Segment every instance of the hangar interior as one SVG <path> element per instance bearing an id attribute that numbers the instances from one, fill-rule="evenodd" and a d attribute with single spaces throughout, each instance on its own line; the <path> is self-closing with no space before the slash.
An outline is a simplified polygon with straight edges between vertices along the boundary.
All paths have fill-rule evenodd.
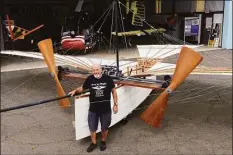
<path id="1" fill-rule="evenodd" d="M 36 47 L 36 42 L 48 37 L 50 37 L 56 42 L 60 42 L 61 38 L 61 34 L 64 27 L 69 19 L 73 18 L 73 23 L 71 22 L 73 27 L 77 27 L 81 24 L 85 23 L 92 24 L 102 15 L 107 7 L 111 4 L 112 0 L 105 0 L 101 2 L 93 0 L 49 0 L 51 1 L 37 0 L 33 1 L 27 0 L 9 0 L 4 2 L 4 11 L 1 18 L 1 49 L 15 49 L 22 48 L 23 44 L 25 49 L 32 49 Z M 166 32 L 174 37 L 192 44 L 202 44 L 213 47 L 232 48 L 232 43 L 227 45 L 223 44 L 223 40 L 230 40 L 224 38 L 232 38 L 232 35 L 228 36 L 230 30 L 229 27 L 232 26 L 230 21 L 232 16 L 229 11 L 224 10 L 233 10 L 229 6 L 230 1 L 207 1 L 209 0 L 203 1 L 196 0 L 192 1 L 176 0 L 120 0 L 123 4 L 133 10 L 135 14 L 139 13 L 140 7 L 143 6 L 145 19 L 148 23 L 156 27 L 166 28 Z M 31 29 L 43 23 L 43 27 L 24 38 L 13 43 L 6 28 L 6 16 L 7 14 L 14 23 L 24 28 Z M 128 17 L 129 11 L 124 8 L 124 12 L 125 22 L 130 21 L 132 25 L 134 19 L 133 15 L 129 16 Z M 80 12 L 88 12 L 88 19 L 82 23 L 78 22 L 78 17 L 84 15 Z M 108 24 L 104 24 L 103 26 L 106 31 L 110 30 Z M 127 30 L 136 29 L 140 29 L 140 26 L 134 26 Z M 15 28 L 15 31 L 24 31 L 17 29 Z M 111 20 L 107 20 L 106 22 L 111 22 Z M 225 20 L 224 18 L 230 18 Z M 223 35 L 224 32 L 227 35 Z"/>

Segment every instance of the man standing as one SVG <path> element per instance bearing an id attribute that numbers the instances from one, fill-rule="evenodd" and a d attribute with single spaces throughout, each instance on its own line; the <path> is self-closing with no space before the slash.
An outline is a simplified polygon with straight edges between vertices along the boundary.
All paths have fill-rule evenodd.
<path id="1" fill-rule="evenodd" d="M 90 97 L 89 95 L 90 105 L 88 115 L 88 123 L 92 141 L 91 145 L 87 148 L 87 152 L 91 152 L 97 147 L 96 140 L 96 131 L 98 128 L 98 121 L 100 118 L 101 127 L 101 131 L 102 137 L 100 146 L 100 150 L 103 151 L 106 149 L 106 140 L 108 133 L 108 127 L 110 126 L 111 122 L 111 117 L 112 113 L 111 108 L 111 94 L 112 92 L 114 102 L 113 111 L 115 113 L 117 113 L 118 109 L 117 98 L 117 94 L 114 83 L 111 77 L 107 75 L 102 74 L 102 69 L 100 65 L 96 64 L 92 66 L 92 75 L 88 76 L 83 85 L 80 87 L 70 92 L 70 93 L 72 97 L 75 93 L 79 93 L 84 90 L 89 89 L 90 91 Z"/>

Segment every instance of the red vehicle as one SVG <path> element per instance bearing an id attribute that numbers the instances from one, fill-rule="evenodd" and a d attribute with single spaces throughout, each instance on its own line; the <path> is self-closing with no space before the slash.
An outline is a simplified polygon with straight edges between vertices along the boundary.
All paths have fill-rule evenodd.
<path id="1" fill-rule="evenodd" d="M 88 25 L 88 13 L 86 12 L 81 14 L 78 17 L 72 16 L 65 19 L 65 23 L 62 29 L 61 40 L 61 46 L 63 50 L 72 51 L 85 51 L 92 48 L 96 45 L 96 33 L 95 35 L 93 29 L 92 25 Z"/>

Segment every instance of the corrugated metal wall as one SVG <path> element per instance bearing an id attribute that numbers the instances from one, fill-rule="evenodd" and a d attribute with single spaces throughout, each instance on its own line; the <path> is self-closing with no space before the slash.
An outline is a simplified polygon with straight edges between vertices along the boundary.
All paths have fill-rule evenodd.
<path id="1" fill-rule="evenodd" d="M 214 12 L 223 11 L 224 5 L 224 1 L 222 0 L 210 0 L 212 1 L 208 0 L 206 2 L 205 8 L 205 12 L 208 12 L 206 13 L 210 12 Z"/>
<path id="2" fill-rule="evenodd" d="M 207 13 L 212 12 L 216 12 L 223 11 L 224 5 L 224 1 L 222 0 L 173 0 L 154 0 L 153 4 L 154 6 L 154 13 L 159 13 L 157 14 L 164 13 L 172 13 L 173 9 L 173 4 L 175 4 L 175 8 L 174 13 L 184 13 L 203 12 Z M 151 1 L 150 4 L 152 5 Z"/>
<path id="3" fill-rule="evenodd" d="M 175 12 L 178 13 L 182 13 L 195 12 L 196 5 L 196 1 L 190 0 L 186 1 L 182 0 L 176 0 L 175 3 Z"/>

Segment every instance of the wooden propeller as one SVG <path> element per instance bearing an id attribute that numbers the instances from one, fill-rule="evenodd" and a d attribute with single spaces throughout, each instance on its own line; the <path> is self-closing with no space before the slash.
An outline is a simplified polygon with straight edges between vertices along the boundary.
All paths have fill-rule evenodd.
<path id="1" fill-rule="evenodd" d="M 169 94 L 177 88 L 185 79 L 196 67 L 203 59 L 203 57 L 198 53 L 191 49 L 187 47 L 183 47 L 181 50 L 179 57 L 176 64 L 176 69 L 175 69 L 173 78 L 168 88 L 162 92 L 158 98 L 144 111 L 140 117 L 143 121 L 152 126 L 156 127 L 160 127 L 161 120 L 163 119 L 165 109 L 166 109 L 168 101 Z"/>
<path id="2" fill-rule="evenodd" d="M 64 90 L 58 78 L 56 68 L 54 56 L 54 53 L 52 44 L 52 40 L 50 39 L 46 39 L 41 41 L 38 43 L 38 46 L 44 58 L 44 60 L 48 67 L 48 69 L 56 83 L 57 92 L 59 97 L 64 96 L 66 95 Z M 70 106 L 70 102 L 67 98 L 65 99 L 59 100 L 60 104 L 60 106 L 65 108 L 66 107 Z"/>

